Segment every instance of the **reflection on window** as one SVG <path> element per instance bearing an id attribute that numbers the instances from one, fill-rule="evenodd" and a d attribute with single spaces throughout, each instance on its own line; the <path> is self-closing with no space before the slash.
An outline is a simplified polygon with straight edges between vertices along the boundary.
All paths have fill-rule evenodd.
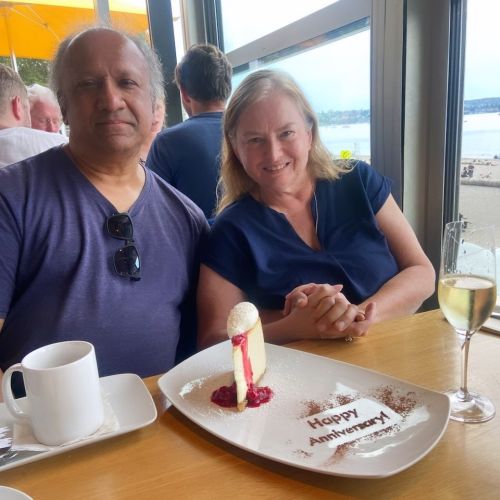
<path id="1" fill-rule="evenodd" d="M 466 55 L 464 89 L 464 107 L 462 141 L 462 154 L 460 170 L 459 211 L 462 217 L 469 221 L 482 224 L 494 224 L 496 228 L 496 246 L 500 248 L 500 69 L 500 51 L 498 47 L 498 20 L 500 16 L 500 3 L 496 0 L 467 0 L 467 11 Z M 498 270 L 500 274 L 500 249 L 498 249 Z"/>
<path id="2" fill-rule="evenodd" d="M 358 23 L 349 36 L 345 36 L 345 29 L 339 39 L 333 32 L 320 38 L 332 40 L 320 43 L 316 47 L 304 49 L 315 44 L 311 40 L 299 47 L 285 49 L 286 54 L 278 53 L 252 63 L 245 68 L 234 68 L 233 89 L 252 71 L 265 68 L 285 71 L 291 75 L 302 89 L 318 116 L 320 123 L 320 134 L 323 142 L 336 158 L 347 158 L 370 159 L 370 31 L 365 18 L 361 31 Z"/>
<path id="3" fill-rule="evenodd" d="M 224 50 L 229 52 L 272 32 L 322 8 L 335 2 L 338 0 L 310 0 L 304 2 L 285 0 L 253 0 L 249 2 L 245 0 L 221 0 L 222 22 L 224 29 Z"/>

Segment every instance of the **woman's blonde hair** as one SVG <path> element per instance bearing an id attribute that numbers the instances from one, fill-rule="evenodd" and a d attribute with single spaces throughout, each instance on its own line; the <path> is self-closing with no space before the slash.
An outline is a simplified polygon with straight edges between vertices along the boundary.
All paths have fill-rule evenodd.
<path id="1" fill-rule="evenodd" d="M 340 162 L 336 163 L 331 154 L 322 143 L 319 136 L 317 117 L 301 90 L 293 79 L 285 73 L 272 70 L 259 70 L 247 76 L 235 91 L 224 114 L 221 170 L 218 186 L 219 199 L 217 209 L 217 214 L 232 203 L 253 190 L 257 185 L 248 175 L 234 152 L 232 141 L 234 142 L 240 117 L 249 106 L 276 91 L 285 94 L 296 104 L 312 134 L 311 148 L 309 152 L 308 166 L 313 179 L 336 179 L 349 168 Z"/>

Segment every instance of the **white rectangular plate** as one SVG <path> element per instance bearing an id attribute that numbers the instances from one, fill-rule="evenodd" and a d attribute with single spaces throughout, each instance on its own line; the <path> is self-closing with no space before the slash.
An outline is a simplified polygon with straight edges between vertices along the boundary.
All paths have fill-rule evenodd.
<path id="1" fill-rule="evenodd" d="M 409 467 L 424 457 L 437 444 L 447 427 L 451 404 L 447 396 L 368 369 L 283 347 L 266 344 L 267 370 L 259 385 L 270 386 L 274 393 L 273 399 L 267 404 L 240 412 L 235 409 L 219 407 L 210 401 L 211 393 L 222 385 L 230 385 L 233 381 L 230 340 L 194 355 L 165 374 L 158 381 L 160 389 L 178 410 L 207 431 L 232 444 L 261 456 L 296 467 L 332 475 L 362 478 L 377 478 L 391 476 Z"/>
<path id="2" fill-rule="evenodd" d="M 85 439 L 81 441 L 46 451 L 36 452 L 22 452 L 4 462 L 0 458 L 0 471 L 5 470 L 52 456 L 77 448 L 114 437 L 147 426 L 157 418 L 157 410 L 150 394 L 141 378 L 134 374 L 119 374 L 100 378 L 101 388 L 112 408 L 118 420 L 119 425 L 118 430 Z M 7 410 L 4 403 L 0 403 L 0 427 L 7 425 L 13 426 L 14 420 Z M 24 397 L 17 401 L 22 406 Z"/>

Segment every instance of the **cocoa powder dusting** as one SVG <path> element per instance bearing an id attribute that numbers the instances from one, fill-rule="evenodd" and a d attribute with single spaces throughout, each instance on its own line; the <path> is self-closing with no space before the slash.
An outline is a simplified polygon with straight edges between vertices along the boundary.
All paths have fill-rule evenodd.
<path id="1" fill-rule="evenodd" d="M 359 398 L 351 395 L 345 395 L 339 394 L 335 396 L 336 403 L 337 401 L 337 406 L 342 406 L 350 403 L 354 401 Z"/>
<path id="2" fill-rule="evenodd" d="M 334 452 L 330 458 L 326 461 L 325 465 L 329 466 L 333 465 L 340 460 L 351 451 L 355 444 L 352 440 L 351 442 L 347 442 L 337 446 Z"/>
<path id="3" fill-rule="evenodd" d="M 354 401 L 360 397 L 358 396 L 346 395 L 340 394 L 335 395 L 331 395 L 330 398 L 320 402 L 312 400 L 306 400 L 301 402 L 305 407 L 304 412 L 298 417 L 299 419 L 312 416 L 318 413 L 341 406 L 348 404 Z"/>
<path id="4" fill-rule="evenodd" d="M 338 458 L 343 458 L 350 450 L 353 447 L 354 443 L 353 441 L 338 445 L 333 455 L 333 458 L 340 459 Z"/>
<path id="5" fill-rule="evenodd" d="M 300 449 L 297 449 L 292 452 L 296 455 L 297 455 L 302 458 L 310 458 L 314 455 L 313 454 L 304 450 Z"/>
<path id="6" fill-rule="evenodd" d="M 374 441 L 386 435 L 392 434 L 400 429 L 399 425 L 397 424 L 396 424 L 392 426 L 373 433 L 369 435 L 364 437 L 363 439 L 367 440 Z"/>
<path id="7" fill-rule="evenodd" d="M 368 396 L 373 397 L 403 417 L 403 421 L 414 410 L 418 403 L 416 393 L 412 391 L 405 393 L 399 392 L 395 387 L 389 386 L 375 387 Z M 336 394 L 323 401 L 306 400 L 301 403 L 306 407 L 299 418 L 309 417 L 327 410 L 348 404 L 362 397 L 361 393 L 357 395 Z M 356 444 L 357 440 L 338 445 L 328 462 L 329 466 L 342 458 L 352 450 Z M 368 436 L 362 437 L 372 441 L 389 434 L 394 433 L 400 430 L 400 425 L 396 424 L 388 428 L 375 432 Z M 295 450 L 296 454 L 303 458 L 309 458 L 313 455 L 303 450 Z"/>
<path id="8" fill-rule="evenodd" d="M 303 418 L 308 417 L 321 412 L 322 411 L 322 405 L 318 402 L 311 400 L 301 402 L 304 404 L 305 408 L 304 412 L 297 418 Z"/>
<path id="9" fill-rule="evenodd" d="M 417 404 L 416 396 L 415 392 L 411 391 L 405 394 L 399 394 L 394 387 L 388 386 L 384 386 L 375 389 L 373 396 L 382 403 L 390 408 L 404 418 L 408 416 L 413 411 Z"/>

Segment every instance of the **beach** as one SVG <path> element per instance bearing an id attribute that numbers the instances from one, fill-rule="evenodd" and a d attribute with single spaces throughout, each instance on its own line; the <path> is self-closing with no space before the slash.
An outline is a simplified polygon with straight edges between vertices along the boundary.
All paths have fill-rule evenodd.
<path id="1" fill-rule="evenodd" d="M 500 247 L 500 112 L 463 115 L 463 119 L 461 151 L 462 155 L 460 170 L 459 214 L 467 221 L 483 224 L 494 224 L 496 228 L 496 244 Z M 337 158 L 348 152 L 355 158 L 370 162 L 370 123 L 357 123 L 346 125 L 328 125 L 320 127 L 321 137 L 327 147 Z"/>
<path id="2" fill-rule="evenodd" d="M 483 183 L 486 185 L 496 185 L 500 188 L 500 158 L 487 159 L 483 158 L 462 158 L 461 163 L 461 172 L 466 172 L 471 169 L 473 175 L 465 177 L 461 177 L 461 184 L 473 184 L 480 185 Z"/>
<path id="3" fill-rule="evenodd" d="M 472 177 L 460 178 L 459 207 L 459 212 L 465 220 L 472 222 L 484 224 L 491 224 L 495 226 L 495 235 L 496 245 L 500 247 L 500 159 L 462 159 L 461 166 L 461 170 L 468 169 L 471 164 L 474 167 Z"/>

